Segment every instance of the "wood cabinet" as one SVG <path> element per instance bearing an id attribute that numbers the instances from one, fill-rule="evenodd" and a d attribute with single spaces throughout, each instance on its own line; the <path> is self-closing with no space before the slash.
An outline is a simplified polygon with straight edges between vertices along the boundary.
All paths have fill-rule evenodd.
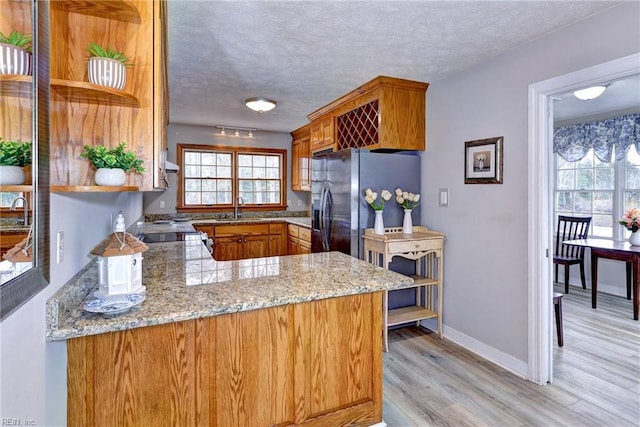
<path id="1" fill-rule="evenodd" d="M 382 292 L 377 292 L 288 305 L 70 339 L 67 344 L 68 360 L 68 426 L 138 426 L 171 425 L 178 426 L 371 425 L 382 421 L 382 391 L 381 316 Z"/>
<path id="2" fill-rule="evenodd" d="M 214 258 L 219 261 L 224 261 L 273 256 L 286 255 L 286 244 L 285 223 L 256 224 L 232 224 L 216 225 L 194 224 L 196 230 L 206 232 L 214 241 Z"/>
<path id="3" fill-rule="evenodd" d="M 269 256 L 278 256 L 287 255 L 286 230 L 286 223 L 269 224 L 269 245 L 268 252 Z"/>
<path id="4" fill-rule="evenodd" d="M 310 141 L 310 125 L 306 125 L 291 132 L 292 140 L 292 173 L 291 186 L 293 191 L 311 191 L 311 164 Z"/>
<path id="5" fill-rule="evenodd" d="M 332 115 L 327 115 L 318 117 L 313 120 L 310 125 L 310 149 L 312 153 L 320 151 L 330 150 L 335 151 L 334 128 L 334 119 Z"/>
<path id="6" fill-rule="evenodd" d="M 321 133 L 322 123 L 331 123 L 332 144 L 335 151 L 352 148 L 364 148 L 372 150 L 424 150 L 426 146 L 426 97 L 427 83 L 407 80 L 384 76 L 379 76 L 318 110 L 308 115 L 312 125 L 311 132 L 311 152 L 317 151 L 322 148 L 320 134 L 324 135 L 324 129 Z M 314 131 L 319 134 L 314 139 Z M 318 144 L 317 150 L 314 142 Z"/>
<path id="7" fill-rule="evenodd" d="M 0 231 L 0 261 L 2 261 L 2 256 L 16 245 L 27 237 L 27 231 L 22 232 L 20 231 L 8 231 Z"/>
<path id="8" fill-rule="evenodd" d="M 311 252 L 311 230 L 308 228 L 292 224 L 288 224 L 287 242 L 288 254 L 290 255 L 303 254 L 307 254 Z"/>
<path id="9" fill-rule="evenodd" d="M 50 103 L 51 165 L 50 183 L 52 191 L 100 191 L 151 190 L 162 187 L 163 166 L 160 159 L 162 152 L 167 149 L 166 128 L 168 121 L 165 25 L 165 0 L 114 0 L 104 1 L 70 0 L 51 2 L 50 23 L 51 44 L 50 49 L 50 73 L 51 95 Z M 79 157 L 84 145 L 100 144 L 114 148 L 122 141 L 143 160 L 146 170 L 145 174 L 129 174 L 125 187 L 94 187 L 95 170 L 86 159 Z M 133 65 L 127 68 L 126 84 L 122 91 L 89 83 L 87 77 L 87 47 L 91 41 L 121 51 L 129 57 Z"/>
<path id="10" fill-rule="evenodd" d="M 415 304 L 411 306 L 388 310 L 388 292 L 385 292 L 383 303 L 383 350 L 388 351 L 388 327 L 414 322 L 419 325 L 420 320 L 433 318 L 437 320 L 438 336 L 443 337 L 442 327 L 443 289 L 443 254 L 444 234 L 419 226 L 414 226 L 412 235 L 402 234 L 402 228 L 386 228 L 383 235 L 375 234 L 372 229 L 366 229 L 363 236 L 364 244 L 364 260 L 387 269 L 393 257 L 398 256 L 415 261 L 415 275 L 410 276 L 415 280 L 413 284 L 407 287 L 415 289 Z"/>

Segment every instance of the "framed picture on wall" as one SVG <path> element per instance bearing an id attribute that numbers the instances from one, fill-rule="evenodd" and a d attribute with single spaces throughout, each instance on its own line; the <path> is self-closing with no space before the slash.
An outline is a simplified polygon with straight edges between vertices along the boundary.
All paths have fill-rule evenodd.
<path id="1" fill-rule="evenodd" d="M 465 142 L 465 184 L 501 184 L 503 181 L 503 136 L 485 139 Z"/>

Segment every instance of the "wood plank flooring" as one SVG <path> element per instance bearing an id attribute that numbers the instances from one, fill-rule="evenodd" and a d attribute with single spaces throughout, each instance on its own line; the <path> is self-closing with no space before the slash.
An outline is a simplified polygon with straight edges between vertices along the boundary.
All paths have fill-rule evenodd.
<path id="1" fill-rule="evenodd" d="M 563 300 L 564 328 L 564 347 L 554 347 L 554 384 L 542 387 L 527 381 L 432 333 L 413 327 L 397 329 L 389 332 L 389 352 L 384 355 L 384 395 L 383 418 L 389 427 L 438 426 L 640 426 L 640 322 L 632 320 L 631 300 L 599 293 L 597 310 L 591 309 L 590 291 L 572 287 Z M 555 291 L 564 292 L 561 285 Z"/>

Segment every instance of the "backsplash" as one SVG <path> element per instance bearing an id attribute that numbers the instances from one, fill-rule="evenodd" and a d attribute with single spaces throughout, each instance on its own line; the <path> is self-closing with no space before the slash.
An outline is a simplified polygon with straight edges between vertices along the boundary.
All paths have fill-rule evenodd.
<path id="1" fill-rule="evenodd" d="M 222 212 L 218 213 L 208 213 L 172 214 L 146 214 L 144 217 L 146 222 L 153 222 L 159 220 L 170 220 L 176 218 L 187 217 L 193 220 L 222 219 L 228 219 L 233 218 L 233 212 Z M 275 218 L 298 217 L 309 217 L 310 213 L 307 211 L 265 211 L 261 212 L 241 212 L 243 218 L 247 219 L 256 218 Z"/>

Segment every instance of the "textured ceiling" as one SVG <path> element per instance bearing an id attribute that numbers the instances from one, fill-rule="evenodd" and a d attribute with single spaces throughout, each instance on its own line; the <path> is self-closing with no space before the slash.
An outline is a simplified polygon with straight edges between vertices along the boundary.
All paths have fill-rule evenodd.
<path id="1" fill-rule="evenodd" d="M 613 6 L 615 2 L 590 1 L 212 1 L 168 0 L 170 118 L 171 123 L 252 127 L 263 130 L 288 132 L 306 123 L 306 115 L 378 75 L 386 75 L 428 82 L 436 81 Z M 257 96 L 272 98 L 278 102 L 277 109 L 260 115 L 249 110 L 243 104 L 243 99 Z"/>

